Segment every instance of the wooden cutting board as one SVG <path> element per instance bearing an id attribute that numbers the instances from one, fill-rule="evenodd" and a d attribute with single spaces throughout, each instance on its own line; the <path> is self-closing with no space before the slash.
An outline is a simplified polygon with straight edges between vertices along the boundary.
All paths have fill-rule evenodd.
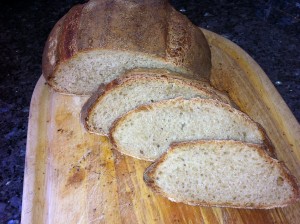
<path id="1" fill-rule="evenodd" d="M 142 178 L 144 170 L 150 162 L 141 161 L 121 155 L 112 150 L 108 138 L 87 133 L 80 122 L 79 115 L 81 107 L 87 98 L 83 97 L 59 95 L 53 92 L 46 84 L 42 76 L 37 84 L 32 97 L 30 111 L 27 144 L 22 213 L 22 223 L 53 223 L 57 224 L 78 223 L 194 223 L 286 223 L 300 223 L 300 202 L 285 208 L 266 210 L 254 210 L 219 208 L 195 207 L 173 202 L 152 193 L 144 183 Z M 231 42 L 214 33 L 204 30 L 212 51 L 213 68 L 211 81 L 218 89 L 227 91 L 236 104 L 256 121 L 263 125 L 275 146 L 278 158 L 285 162 L 295 176 L 300 180 L 300 126 L 266 75 L 253 59 L 240 48 Z"/>

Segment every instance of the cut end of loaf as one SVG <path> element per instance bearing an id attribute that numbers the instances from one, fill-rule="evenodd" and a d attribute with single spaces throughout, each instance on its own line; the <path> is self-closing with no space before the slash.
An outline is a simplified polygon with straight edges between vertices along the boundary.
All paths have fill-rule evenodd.
<path id="1" fill-rule="evenodd" d="M 175 72 L 181 73 L 188 77 L 192 77 L 191 72 L 183 69 L 161 59 L 163 58 L 152 57 L 136 52 L 115 51 L 101 50 L 102 51 L 93 50 L 93 51 L 81 53 L 58 65 L 54 73 L 49 80 L 50 85 L 54 87 L 57 91 L 70 94 L 85 95 L 90 95 L 95 91 L 100 84 L 106 84 L 123 74 L 126 70 L 130 70 L 136 68 L 163 68 Z"/>
<path id="2" fill-rule="evenodd" d="M 145 182 L 155 191 L 172 200 L 178 202 L 182 202 L 193 205 L 246 208 L 272 208 L 285 206 L 299 199 L 299 189 L 295 179 L 290 173 L 287 168 L 276 160 L 269 157 L 260 145 L 246 143 L 235 141 L 197 141 L 175 144 L 173 144 L 168 151 L 146 170 L 144 177 Z"/>

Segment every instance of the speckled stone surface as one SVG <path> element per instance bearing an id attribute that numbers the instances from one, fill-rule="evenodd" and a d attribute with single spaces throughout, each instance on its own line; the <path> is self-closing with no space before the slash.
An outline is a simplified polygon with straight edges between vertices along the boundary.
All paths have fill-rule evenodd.
<path id="1" fill-rule="evenodd" d="M 44 44 L 49 33 L 55 22 L 67 12 L 71 6 L 84 1 L 74 0 L 61 1 L 57 0 L 47 1 L 25 1 L 8 0 L 0 2 L 0 115 L 1 119 L 0 142 L 0 223 L 19 223 L 20 219 L 27 128 L 30 99 L 35 85 L 41 74 L 41 59 Z M 243 0 L 234 0 L 230 1 L 222 0 L 206 0 L 198 1 L 172 1 L 173 5 L 192 20 L 195 24 L 220 34 L 234 42 L 244 49 L 260 64 L 276 87 L 299 121 L 300 119 L 300 25 L 299 21 L 300 7 L 300 2 L 292 0 L 249 1 Z"/>

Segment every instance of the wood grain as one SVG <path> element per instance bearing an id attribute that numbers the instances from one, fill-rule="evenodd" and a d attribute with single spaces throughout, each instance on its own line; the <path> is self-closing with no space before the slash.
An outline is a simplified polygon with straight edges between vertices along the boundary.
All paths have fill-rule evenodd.
<path id="1" fill-rule="evenodd" d="M 31 103 L 27 142 L 26 161 L 23 198 L 22 217 L 22 223 L 64 223 L 202 223 L 265 223 L 288 223 L 295 224 L 300 222 L 300 202 L 285 208 L 266 210 L 253 210 L 222 208 L 194 207 L 179 203 L 174 203 L 151 192 L 144 183 L 142 179 L 144 170 L 150 163 L 124 156 L 113 150 L 107 138 L 87 133 L 80 122 L 79 114 L 81 107 L 88 98 L 82 97 L 60 95 L 54 92 L 45 84 L 45 79 L 41 77 L 34 91 Z M 275 146 L 278 158 L 284 161 L 295 176 L 300 180 L 300 126 L 274 87 L 260 67 L 241 49 L 231 42 L 211 32 L 203 30 L 209 41 L 212 50 L 213 70 L 211 81 L 215 87 L 228 92 L 231 97 L 240 108 L 254 119 L 263 125 Z"/>

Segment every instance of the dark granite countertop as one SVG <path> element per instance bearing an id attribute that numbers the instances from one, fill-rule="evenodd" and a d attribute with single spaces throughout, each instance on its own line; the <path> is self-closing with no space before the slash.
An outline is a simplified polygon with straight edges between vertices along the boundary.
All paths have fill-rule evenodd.
<path id="1" fill-rule="evenodd" d="M 30 99 L 36 83 L 41 74 L 41 62 L 43 47 L 47 37 L 55 22 L 67 12 L 71 6 L 84 1 L 76 0 L 28 1 L 6 0 L 0 2 L 0 105 L 1 127 L 0 156 L 1 160 L 0 167 L 0 223 L 19 223 L 20 219 L 26 138 Z M 267 1 L 225 0 L 175 1 L 171 3 L 179 10 L 186 15 L 197 25 L 218 33 L 236 43 L 244 49 L 260 64 L 284 99 L 298 120 L 300 120 L 300 22 L 300 2 L 295 0 L 271 0 Z"/>

